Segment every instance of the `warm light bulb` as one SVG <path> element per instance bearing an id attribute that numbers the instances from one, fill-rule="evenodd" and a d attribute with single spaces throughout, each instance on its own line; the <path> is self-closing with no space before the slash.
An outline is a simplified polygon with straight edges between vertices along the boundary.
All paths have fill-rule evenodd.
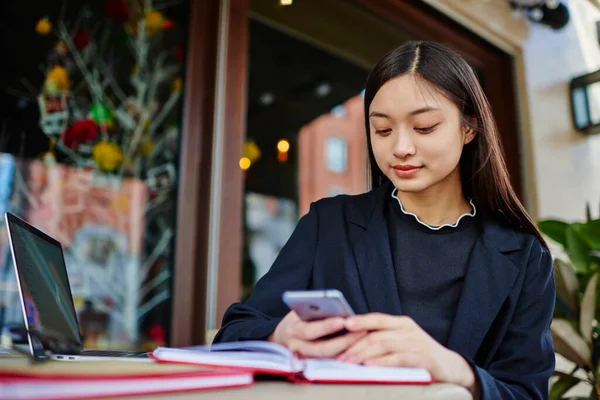
<path id="1" fill-rule="evenodd" d="M 289 151 L 290 145 L 290 144 L 287 140 L 283 139 L 277 143 L 277 148 L 279 151 L 284 153 Z"/>
<path id="2" fill-rule="evenodd" d="M 242 170 L 247 170 L 250 168 L 251 164 L 251 163 L 250 159 L 246 157 L 242 157 L 239 162 L 239 165 Z"/>
<path id="3" fill-rule="evenodd" d="M 292 5 L 293 1 L 294 0 L 280 0 L 280 4 L 283 6 L 287 6 Z"/>

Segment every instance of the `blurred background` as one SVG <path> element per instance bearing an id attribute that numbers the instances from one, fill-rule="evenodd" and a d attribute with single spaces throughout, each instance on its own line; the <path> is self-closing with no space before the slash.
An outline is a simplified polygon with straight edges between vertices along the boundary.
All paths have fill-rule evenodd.
<path id="1" fill-rule="evenodd" d="M 219 327 L 224 310 L 233 302 L 243 300 L 269 268 L 311 201 L 341 193 L 355 194 L 368 190 L 362 94 L 369 70 L 385 53 L 409 40 L 434 40 L 459 51 L 474 69 L 492 105 L 500 129 L 508 167 L 517 192 L 536 220 L 580 221 L 598 218 L 600 201 L 600 53 L 598 0 L 100 0 L 4 0 L 0 41 L 0 210 L 17 214 L 63 243 L 70 281 L 87 347 L 95 348 L 151 348 L 159 344 L 181 346 L 202 343 Z M 0 327 L 24 324 L 4 222 L 0 226 Z"/>

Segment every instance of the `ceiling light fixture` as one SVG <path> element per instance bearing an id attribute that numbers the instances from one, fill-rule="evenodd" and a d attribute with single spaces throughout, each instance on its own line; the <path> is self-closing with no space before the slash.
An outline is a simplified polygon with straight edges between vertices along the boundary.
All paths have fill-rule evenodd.
<path id="1" fill-rule="evenodd" d="M 277 144 L 277 148 L 279 152 L 288 152 L 290 148 L 290 144 L 288 140 L 284 139 L 281 139 Z"/>
<path id="2" fill-rule="evenodd" d="M 250 159 L 246 157 L 242 157 L 239 162 L 239 165 L 242 170 L 247 170 L 250 168 L 251 164 L 251 163 Z"/>

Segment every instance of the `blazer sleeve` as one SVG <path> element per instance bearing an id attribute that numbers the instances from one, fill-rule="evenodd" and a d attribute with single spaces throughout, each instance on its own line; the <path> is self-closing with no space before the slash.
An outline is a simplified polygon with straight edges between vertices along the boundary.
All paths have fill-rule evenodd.
<path id="1" fill-rule="evenodd" d="M 282 300 L 282 293 L 287 290 L 305 290 L 310 289 L 313 266 L 316 250 L 318 231 L 318 218 L 317 203 L 312 203 L 308 213 L 301 218 L 291 236 L 281 250 L 270 269 L 257 283 L 249 298 L 243 303 L 235 303 L 226 310 L 222 323 L 222 327 L 214 338 L 213 343 L 249 340 L 261 340 L 266 339 L 289 310 Z"/>
<path id="2" fill-rule="evenodd" d="M 501 399 L 505 400 L 516 399 L 547 399 L 549 395 L 549 380 L 555 368 L 555 353 L 550 328 L 555 302 L 556 294 L 553 271 L 552 257 L 548 251 L 536 242 L 527 266 L 523 288 L 519 298 L 516 312 L 507 332 L 493 360 L 485 369 L 478 367 L 470 360 L 480 384 L 482 400 Z"/>

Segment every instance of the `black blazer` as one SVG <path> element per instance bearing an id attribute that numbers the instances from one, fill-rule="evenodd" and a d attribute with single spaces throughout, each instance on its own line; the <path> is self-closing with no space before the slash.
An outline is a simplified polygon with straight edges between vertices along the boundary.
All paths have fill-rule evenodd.
<path id="1" fill-rule="evenodd" d="M 448 348 L 459 353 L 471 363 L 481 384 L 483 399 L 547 399 L 549 379 L 555 367 L 555 353 L 549 328 L 555 303 L 555 290 L 551 255 L 533 235 L 518 232 L 502 225 L 490 217 L 483 216 L 480 236 L 474 247 L 466 274 L 462 293 L 447 344 Z M 266 339 L 289 310 L 280 298 L 285 290 L 338 289 L 343 293 L 356 313 L 380 312 L 395 315 L 402 315 L 384 212 L 390 185 L 384 185 L 367 193 L 355 196 L 343 195 L 318 201 L 312 204 L 308 213 L 301 218 L 293 234 L 281 251 L 269 272 L 260 280 L 246 302 L 233 304 L 225 313 L 221 329 L 213 342 Z"/>

